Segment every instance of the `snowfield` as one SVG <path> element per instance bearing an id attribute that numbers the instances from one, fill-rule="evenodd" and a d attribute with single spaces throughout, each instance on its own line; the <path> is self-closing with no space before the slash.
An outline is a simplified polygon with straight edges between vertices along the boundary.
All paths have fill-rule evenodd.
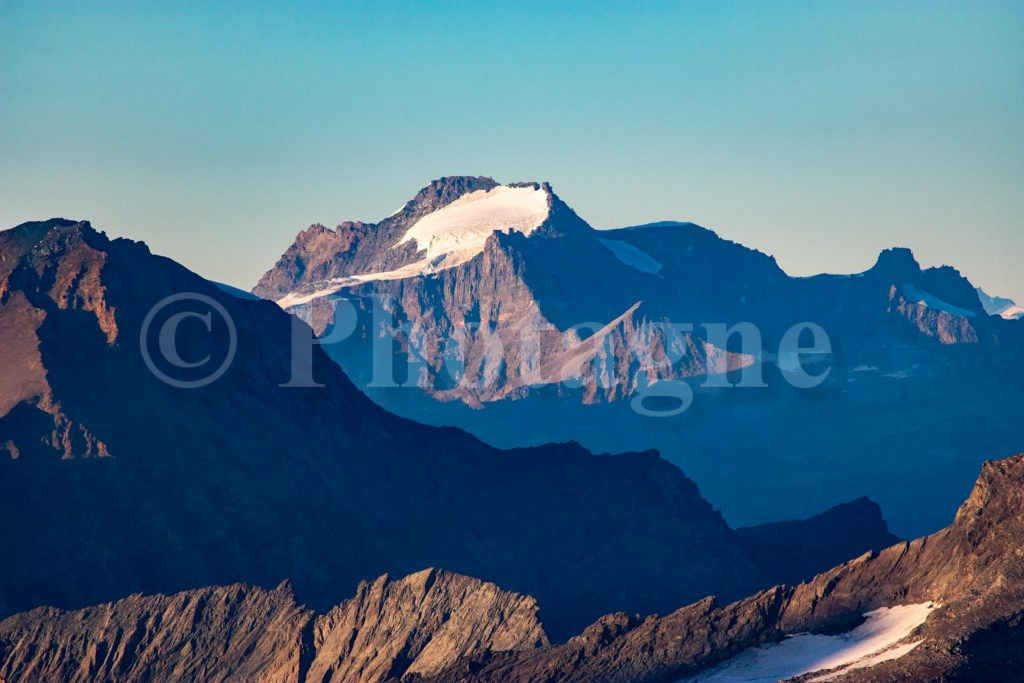
<path id="1" fill-rule="evenodd" d="M 924 623 L 930 613 L 941 606 L 931 602 L 876 609 L 865 614 L 866 621 L 848 633 L 838 635 L 798 634 L 772 645 L 752 648 L 708 671 L 686 679 L 680 683 L 772 683 L 808 673 L 837 670 L 809 680 L 817 682 L 829 681 L 838 675 L 854 669 L 868 667 L 903 656 L 920 644 L 921 640 L 904 642 L 918 626 Z"/>
<path id="2" fill-rule="evenodd" d="M 450 268 L 464 263 L 483 251 L 485 242 L 492 233 L 514 231 L 529 235 L 544 222 L 549 212 L 547 191 L 531 187 L 515 187 L 499 186 L 487 191 L 480 190 L 466 194 L 450 204 L 418 220 L 399 241 L 396 246 L 414 240 L 418 249 L 426 251 L 423 268 L 435 271 Z"/>
<path id="3" fill-rule="evenodd" d="M 929 293 L 918 289 L 910 283 L 903 283 L 901 286 L 905 297 L 908 301 L 927 308 L 944 312 L 961 317 L 973 317 L 975 314 L 971 311 L 948 303 Z"/>
<path id="4" fill-rule="evenodd" d="M 286 309 L 292 306 L 300 305 L 308 302 L 334 293 L 341 289 L 342 284 L 331 284 L 330 286 L 314 291 L 305 294 L 297 292 L 292 292 L 281 298 L 275 301 L 280 308 Z"/>
<path id="5" fill-rule="evenodd" d="M 549 215 L 548 192 L 539 188 L 499 186 L 487 191 L 480 190 L 468 193 L 444 207 L 419 219 L 394 246 L 398 246 L 413 240 L 419 250 L 426 250 L 425 256 L 419 260 L 390 271 L 365 273 L 331 280 L 328 285 L 312 292 L 294 291 L 276 301 L 284 309 L 335 293 L 346 286 L 363 282 L 409 278 L 433 273 L 460 265 L 470 260 L 483 251 L 487 239 L 492 233 L 516 231 L 528 236 L 545 221 Z"/>

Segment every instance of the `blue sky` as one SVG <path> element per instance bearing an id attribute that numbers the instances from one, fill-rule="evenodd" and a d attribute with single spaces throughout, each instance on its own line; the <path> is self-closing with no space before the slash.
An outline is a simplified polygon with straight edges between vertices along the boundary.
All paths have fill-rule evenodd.
<path id="1" fill-rule="evenodd" d="M 57 215 L 89 219 L 110 234 L 130 236 L 212 278 L 249 288 L 305 225 L 353 219 L 378 220 L 396 209 L 432 178 L 454 174 L 492 175 L 500 181 L 549 180 L 561 197 L 598 228 L 670 219 L 693 220 L 732 239 L 773 254 L 791 274 L 861 271 L 888 245 L 909 245 L 925 265 L 951 263 L 990 292 L 1024 299 L 1024 3 L 568 3 L 302 3 L 24 3 L 0 2 L 0 226 Z"/>

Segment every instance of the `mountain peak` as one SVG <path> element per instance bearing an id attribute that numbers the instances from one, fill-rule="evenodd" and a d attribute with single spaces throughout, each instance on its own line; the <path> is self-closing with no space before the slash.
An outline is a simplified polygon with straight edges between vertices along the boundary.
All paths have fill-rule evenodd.
<path id="1" fill-rule="evenodd" d="M 868 272 L 878 272 L 905 278 L 918 274 L 921 270 L 920 266 L 910 249 L 905 247 L 894 247 L 881 251 L 875 265 Z"/>
<path id="2" fill-rule="evenodd" d="M 991 539 L 1000 528 L 1017 526 L 1021 519 L 1020 512 L 1024 507 L 1024 453 L 999 460 L 988 460 L 983 463 L 980 474 L 970 495 L 958 510 L 953 527 L 958 528 L 978 542 Z"/>
<path id="3" fill-rule="evenodd" d="M 9 248 L 13 245 L 20 246 L 22 251 L 28 250 L 40 243 L 49 235 L 55 232 L 80 234 L 87 233 L 99 234 L 92 227 L 89 221 L 60 218 L 53 218 L 43 221 L 32 221 L 23 223 L 9 229 L 0 231 L 0 244 Z"/>
<path id="4" fill-rule="evenodd" d="M 61 218 L 53 218 L 48 220 L 27 222 L 7 230 L 0 231 L 0 278 L 5 277 L 15 269 L 24 257 L 49 259 L 55 255 L 62 254 L 82 243 L 95 247 L 101 247 L 108 241 L 104 233 L 96 231 L 88 221 L 78 221 Z"/>
<path id="5" fill-rule="evenodd" d="M 975 290 L 977 294 L 985 312 L 989 315 L 996 315 L 1006 319 L 1024 319 L 1024 307 L 1018 306 L 1014 300 L 1004 297 L 990 295 L 978 286 Z"/>
<path id="6" fill-rule="evenodd" d="M 432 181 L 422 189 L 394 215 L 425 214 L 439 209 L 456 200 L 466 194 L 480 190 L 490 190 L 500 184 L 492 178 L 483 176 L 446 176 Z"/>

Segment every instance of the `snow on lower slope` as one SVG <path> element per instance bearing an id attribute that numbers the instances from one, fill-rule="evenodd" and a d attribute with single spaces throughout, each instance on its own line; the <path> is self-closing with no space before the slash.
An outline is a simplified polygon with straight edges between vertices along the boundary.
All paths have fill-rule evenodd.
<path id="1" fill-rule="evenodd" d="M 342 284 L 333 283 L 328 286 L 308 293 L 292 292 L 275 301 L 282 309 L 307 303 L 311 301 L 334 293 L 342 288 Z"/>
<path id="2" fill-rule="evenodd" d="M 399 279 L 413 277 L 429 272 L 429 262 L 425 259 L 406 265 L 394 270 L 335 278 L 327 281 L 326 285 L 314 291 L 294 291 L 275 301 L 280 307 L 286 309 L 290 307 L 307 303 L 313 300 L 334 294 L 346 286 L 377 280 Z"/>
<path id="3" fill-rule="evenodd" d="M 656 260 L 646 252 L 627 242 L 620 240 L 597 239 L 600 243 L 608 249 L 623 263 L 642 272 L 654 274 L 661 270 L 662 264 Z"/>
<path id="4" fill-rule="evenodd" d="M 910 283 L 904 283 L 901 287 L 905 298 L 909 301 L 926 307 L 932 309 L 963 317 L 974 317 L 974 312 L 948 303 L 929 293 L 918 289 Z"/>
<path id="5" fill-rule="evenodd" d="M 877 609 L 865 614 L 866 621 L 848 633 L 838 635 L 800 634 L 789 637 L 776 644 L 749 649 L 712 669 L 687 679 L 683 683 L 772 683 L 808 673 L 838 669 L 811 681 L 827 681 L 852 669 L 868 667 L 903 656 L 915 648 L 921 641 L 902 642 L 940 605 L 931 602 Z"/>
<path id="6" fill-rule="evenodd" d="M 543 223 L 549 212 L 547 191 L 532 186 L 522 187 L 499 186 L 486 191 L 480 190 L 465 194 L 450 204 L 419 219 L 399 241 L 398 245 L 414 240 L 419 250 L 426 250 L 423 269 L 442 270 L 465 262 L 482 252 L 487 239 L 492 233 L 515 231 L 528 235 Z"/>
<path id="7" fill-rule="evenodd" d="M 1002 318 L 1010 320 L 1024 318 L 1024 307 L 1014 305 L 1001 311 L 999 314 Z"/>

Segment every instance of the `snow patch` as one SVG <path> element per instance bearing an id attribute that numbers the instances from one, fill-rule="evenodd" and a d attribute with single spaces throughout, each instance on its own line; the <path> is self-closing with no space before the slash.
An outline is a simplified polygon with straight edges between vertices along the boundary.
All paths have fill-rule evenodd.
<path id="1" fill-rule="evenodd" d="M 549 212 L 547 191 L 532 186 L 522 187 L 499 186 L 488 190 L 480 190 L 465 194 L 450 204 L 419 219 L 396 244 L 396 246 L 415 240 L 417 248 L 426 251 L 425 258 L 419 262 L 420 272 L 434 272 L 462 264 L 482 252 L 487 239 L 492 233 L 516 231 L 528 236 L 547 219 Z"/>
<path id="2" fill-rule="evenodd" d="M 1024 307 L 1014 305 L 999 312 L 1000 317 L 1009 320 L 1024 319 Z"/>
<path id="3" fill-rule="evenodd" d="M 426 252 L 422 259 L 390 271 L 365 273 L 333 279 L 316 291 L 296 290 L 277 300 L 278 305 L 284 308 L 303 304 L 318 298 L 332 294 L 347 286 L 372 281 L 402 279 L 431 274 L 463 264 L 482 252 L 488 237 L 495 232 L 507 233 L 514 231 L 530 236 L 549 216 L 548 191 L 532 186 L 519 187 L 499 186 L 488 190 L 479 190 L 465 194 L 446 206 L 419 219 L 394 246 L 414 241 L 418 249 Z M 403 210 L 403 205 L 393 216 Z"/>
<path id="4" fill-rule="evenodd" d="M 647 253 L 630 243 L 620 240 L 597 239 L 600 243 L 608 249 L 623 263 L 639 271 L 652 274 L 658 273 L 663 265 Z"/>
<path id="5" fill-rule="evenodd" d="M 905 298 L 909 301 L 930 309 L 936 310 L 963 317 L 974 317 L 974 312 L 948 303 L 931 294 L 918 289 L 913 285 L 909 283 L 903 283 L 901 288 Z"/>
<path id="6" fill-rule="evenodd" d="M 775 644 L 751 648 L 714 668 L 684 680 L 680 683 L 721 683 L 742 681 L 746 683 L 771 683 L 813 672 L 839 670 L 810 680 L 817 681 L 828 681 L 851 670 L 868 667 L 903 656 L 919 645 L 921 640 L 904 642 L 918 626 L 924 623 L 930 613 L 941 605 L 930 602 L 876 609 L 865 614 L 866 621 L 848 633 L 833 636 L 816 634 L 797 634 Z"/>
<path id="7" fill-rule="evenodd" d="M 297 292 L 299 291 L 292 292 L 274 302 L 283 309 L 307 303 L 315 299 L 335 293 L 343 287 L 343 284 L 332 283 L 330 286 L 314 291 L 307 293 Z"/>

